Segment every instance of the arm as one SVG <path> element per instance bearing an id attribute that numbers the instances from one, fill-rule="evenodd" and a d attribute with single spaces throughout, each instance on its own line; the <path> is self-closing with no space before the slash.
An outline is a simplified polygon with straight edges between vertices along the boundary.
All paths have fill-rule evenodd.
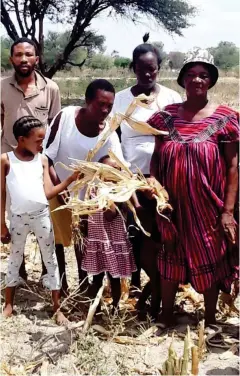
<path id="1" fill-rule="evenodd" d="M 58 114 L 53 120 L 49 127 L 48 127 L 46 135 L 44 142 L 44 150 L 46 155 L 53 160 L 54 160 L 57 154 L 60 142 L 60 135 L 61 131 L 60 126 L 60 122 L 62 114 L 62 111 L 58 113 Z"/>
<path id="2" fill-rule="evenodd" d="M 150 166 L 150 177 L 156 178 L 158 181 L 158 176 L 159 160 L 158 147 L 157 143 L 157 139 L 155 136 L 155 146 L 153 154 L 151 159 Z"/>
<path id="3" fill-rule="evenodd" d="M 119 98 L 120 100 L 118 93 L 117 93 L 115 97 L 115 98 L 112 110 L 110 114 L 111 118 L 112 117 L 114 116 L 116 112 L 122 112 L 120 111 L 120 107 Z M 118 136 L 120 143 L 121 141 L 121 126 L 119 126 L 116 130 L 116 132 Z"/>
<path id="4" fill-rule="evenodd" d="M 46 156 L 42 156 L 43 166 L 43 170 L 44 188 L 46 196 L 48 200 L 56 196 L 67 188 L 72 182 L 76 180 L 79 174 L 78 172 L 75 172 L 62 182 L 59 184 L 55 186 L 53 186 L 49 173 L 49 167 L 48 160 Z"/>
<path id="5" fill-rule="evenodd" d="M 117 208 L 116 210 L 115 204 L 112 204 L 110 208 L 105 211 L 104 212 L 104 216 L 106 220 L 110 222 L 111 221 L 116 217 L 118 213 L 117 212 Z"/>
<path id="6" fill-rule="evenodd" d="M 236 201 L 238 189 L 238 144 L 236 143 L 226 143 L 224 147 L 224 153 L 227 170 L 227 179 L 225 192 L 224 205 L 224 211 L 228 212 L 232 214 L 233 214 L 234 208 Z"/>
<path id="7" fill-rule="evenodd" d="M 54 167 L 53 164 L 52 160 L 48 157 L 49 169 L 49 175 L 52 182 L 54 186 L 56 186 L 61 183 L 61 181 L 58 176 Z M 69 199 L 70 195 L 68 191 L 66 189 L 65 192 L 61 194 L 58 195 L 58 200 L 63 206 Z"/>
<path id="8" fill-rule="evenodd" d="M 4 124 L 4 106 L 2 102 L 1 105 L 1 128 L 3 132 Z"/>
<path id="9" fill-rule="evenodd" d="M 55 186 L 61 183 L 60 179 L 59 178 L 53 165 L 53 161 L 48 157 L 46 158 L 48 158 L 49 170 L 49 174 L 52 182 L 54 186 Z"/>
<path id="10" fill-rule="evenodd" d="M 119 140 L 119 138 L 116 132 L 113 132 L 110 137 L 109 139 L 110 141 L 110 148 L 122 163 L 123 163 L 129 167 L 130 164 L 124 160 L 121 144 Z"/>
<path id="11" fill-rule="evenodd" d="M 6 225 L 5 217 L 6 203 L 6 176 L 8 172 L 9 168 L 9 163 L 8 159 L 7 154 L 2 154 L 1 157 L 1 239 L 2 243 L 6 244 L 10 242 L 11 237 L 8 229 Z"/>
<path id="12" fill-rule="evenodd" d="M 150 188 L 144 191 L 146 197 L 150 200 L 154 199 L 154 195 L 156 192 L 154 187 L 156 179 L 158 182 L 158 173 L 159 159 L 159 155 L 157 149 L 157 139 L 155 136 L 155 148 L 151 159 L 150 166 L 150 177 L 146 179 L 151 187 L 152 185 L 152 188 Z"/>
<path id="13" fill-rule="evenodd" d="M 48 123 L 50 124 L 54 118 L 61 110 L 61 100 L 60 91 L 56 83 L 52 81 L 51 85 L 53 86 L 51 92 L 51 103 L 48 116 Z"/>
<path id="14" fill-rule="evenodd" d="M 237 142 L 235 143 L 226 143 L 224 146 L 224 156 L 226 164 L 227 172 L 227 176 L 225 192 L 223 211 L 221 218 L 221 222 L 224 230 L 226 231 L 227 235 L 232 242 L 235 242 L 236 234 L 236 229 L 234 223 L 233 212 L 236 201 L 238 189 L 238 146 Z"/>
<path id="15" fill-rule="evenodd" d="M 142 207 L 141 206 L 138 200 L 136 192 L 134 192 L 130 200 L 134 206 L 136 208 L 134 209 L 138 209 Z"/>

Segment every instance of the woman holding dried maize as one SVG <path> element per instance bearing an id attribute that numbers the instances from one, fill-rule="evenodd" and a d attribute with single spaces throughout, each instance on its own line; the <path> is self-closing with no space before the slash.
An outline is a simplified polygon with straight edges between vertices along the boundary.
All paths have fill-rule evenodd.
<path id="1" fill-rule="evenodd" d="M 85 160 L 89 151 L 93 149 L 102 138 L 109 125 L 106 119 L 112 109 L 115 95 L 115 90 L 111 83 L 103 79 L 98 79 L 90 83 L 86 90 L 85 96 L 86 106 L 81 108 L 80 106 L 69 106 L 64 108 L 53 120 L 46 137 L 46 142 L 45 153 L 50 161 L 51 176 L 54 183 L 58 184 L 59 180 L 62 181 L 69 175 L 69 171 L 63 168 L 60 164 L 56 164 L 58 161 L 68 166 L 72 163 L 70 158 L 82 160 Z M 111 149 L 121 161 L 124 162 L 120 143 L 116 132 L 112 132 L 92 160 L 96 161 L 108 153 L 108 149 Z M 79 278 L 81 282 L 87 274 L 81 270 L 82 254 L 76 245 L 75 249 L 78 266 Z M 80 195 L 85 194 L 81 190 Z M 55 169 L 53 166 L 55 164 Z"/>
<path id="2" fill-rule="evenodd" d="M 143 38 L 144 43 L 139 45 L 134 49 L 131 66 L 136 76 L 137 84 L 120 91 L 116 95 L 112 112 L 114 114 L 118 112 L 124 114 L 129 106 L 138 95 L 143 94 L 148 96 L 152 96 L 154 100 L 149 104 L 149 108 L 145 108 L 138 106 L 132 114 L 132 118 L 141 121 L 146 121 L 157 111 L 164 108 L 167 104 L 182 102 L 180 95 L 176 92 L 164 86 L 157 83 L 157 77 L 160 70 L 162 59 L 160 55 L 159 50 L 147 42 L 149 36 L 147 33 Z M 149 176 L 150 172 L 150 162 L 154 149 L 154 136 L 141 133 L 131 128 L 125 120 L 121 124 L 120 130 L 121 136 L 121 143 L 124 157 L 126 161 L 131 163 L 131 170 L 135 173 L 138 167 L 145 176 Z M 152 218 L 152 214 L 142 212 L 142 205 L 148 208 L 149 204 L 140 193 L 138 196 L 140 201 L 135 203 L 140 219 L 144 215 Z M 133 241 L 134 253 L 137 265 L 139 270 L 139 249 L 142 239 L 141 234 Z M 140 288 L 140 270 L 133 275 L 132 281 L 132 285 Z"/>
<path id="3" fill-rule="evenodd" d="M 173 316 L 174 301 L 179 283 L 190 282 L 199 293 L 203 293 L 205 302 L 205 315 L 206 325 L 215 323 L 216 304 L 219 290 L 229 292 L 236 268 L 234 266 L 234 249 L 231 245 L 236 241 L 237 229 L 233 214 L 238 188 L 237 156 L 239 132 L 239 115 L 235 110 L 223 105 L 217 105 L 208 101 L 208 90 L 216 84 L 218 77 L 218 71 L 213 61 L 213 57 L 206 50 L 194 49 L 187 58 L 178 76 L 178 84 L 186 90 L 187 100 L 183 103 L 166 106 L 167 113 L 158 112 L 147 122 L 156 129 L 169 131 L 169 136 L 156 137 L 155 148 L 151 163 L 151 175 L 159 181 L 168 191 L 171 203 L 174 209 L 171 224 L 158 216 L 157 220 L 163 246 L 160 250 L 158 263 L 161 279 L 162 305 L 162 319 L 165 324 L 170 324 Z"/>

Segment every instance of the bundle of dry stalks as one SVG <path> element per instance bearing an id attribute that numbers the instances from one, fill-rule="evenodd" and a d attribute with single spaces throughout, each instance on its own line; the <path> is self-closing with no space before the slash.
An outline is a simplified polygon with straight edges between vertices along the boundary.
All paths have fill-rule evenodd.
<path id="1" fill-rule="evenodd" d="M 147 96 L 142 94 L 135 98 L 126 110 L 125 114 L 117 113 L 110 119 L 108 127 L 104 130 L 101 138 L 94 149 L 90 150 L 85 161 L 74 160 L 75 162 L 70 165 L 69 169 L 75 171 L 79 171 L 81 176 L 71 189 L 73 196 L 67 204 L 67 207 L 72 210 L 72 225 L 75 243 L 77 243 L 83 239 L 79 230 L 79 220 L 82 215 L 90 215 L 100 210 L 107 209 L 115 202 L 127 202 L 129 208 L 133 213 L 135 220 L 137 224 L 147 236 L 151 235 L 143 229 L 135 211 L 134 207 L 130 201 L 132 194 L 137 190 L 145 190 L 150 187 L 147 181 L 140 172 L 138 177 L 134 177 L 131 171 L 114 154 L 110 149 L 109 156 L 114 159 L 122 171 L 118 172 L 109 166 L 90 162 L 109 137 L 120 125 L 123 120 L 127 121 L 130 127 L 142 134 L 160 135 L 161 136 L 168 135 L 168 132 L 156 130 L 148 124 L 144 122 L 138 121 L 131 117 L 137 106 L 149 108 L 149 104 L 154 100 L 154 96 Z M 167 203 L 168 199 L 168 194 L 161 185 L 156 183 L 154 187 L 156 191 L 155 199 L 157 200 L 157 210 L 159 215 L 163 215 L 163 211 L 166 209 L 172 210 L 171 206 Z M 84 201 L 79 200 L 79 191 L 87 186 L 87 189 Z M 94 198 L 90 198 L 90 193 L 92 187 L 97 187 L 98 195 Z M 55 210 L 64 208 L 62 207 Z"/>
<path id="2" fill-rule="evenodd" d="M 143 229 L 130 200 L 133 194 L 138 190 L 143 191 L 154 188 L 155 190 L 154 198 L 156 199 L 156 209 L 159 215 L 164 215 L 164 211 L 172 209 L 168 201 L 168 195 L 166 191 L 157 181 L 149 183 L 145 177 L 140 172 L 138 175 L 134 175 L 126 168 L 122 166 L 121 161 L 119 167 L 124 169 L 120 171 L 110 166 L 95 162 L 82 161 L 78 160 L 73 160 L 73 163 L 68 167 L 64 165 L 62 166 L 73 171 L 79 171 L 79 178 L 73 185 L 70 190 L 73 194 L 67 204 L 56 209 L 59 210 L 67 207 L 73 211 L 75 216 L 80 217 L 86 215 L 90 216 L 98 211 L 105 210 L 109 208 L 116 203 L 121 203 L 126 202 L 129 208 L 132 212 L 138 225 L 146 235 L 150 236 L 150 234 Z M 84 200 L 79 200 L 79 190 L 86 189 Z M 109 153 L 119 166 L 119 160 L 110 149 Z M 91 195 L 94 191 L 94 196 Z"/>

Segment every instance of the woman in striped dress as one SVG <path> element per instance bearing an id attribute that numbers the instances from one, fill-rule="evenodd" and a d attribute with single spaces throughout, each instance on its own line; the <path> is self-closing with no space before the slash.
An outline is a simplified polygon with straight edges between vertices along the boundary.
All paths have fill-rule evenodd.
<path id="1" fill-rule="evenodd" d="M 163 246 L 159 253 L 158 265 L 161 278 L 162 300 L 163 307 L 162 316 L 163 322 L 168 325 L 172 322 L 173 309 L 176 292 L 179 283 L 190 282 L 199 293 L 203 293 L 205 302 L 205 315 L 206 325 L 215 323 L 216 306 L 219 290 L 230 292 L 231 283 L 237 271 L 235 262 L 237 229 L 233 214 L 237 196 L 238 184 L 237 158 L 239 130 L 239 114 L 229 107 L 222 105 L 215 105 L 209 102 L 207 95 L 209 89 L 214 86 L 218 78 L 218 69 L 214 66 L 212 57 L 207 51 L 198 49 L 192 51 L 187 58 L 178 78 L 178 82 L 186 91 L 187 100 L 181 104 L 173 104 L 166 107 L 164 112 L 158 112 L 151 117 L 149 124 L 158 129 L 169 131 L 169 137 L 156 137 L 154 153 L 151 162 L 151 176 L 159 180 L 169 193 L 170 201 L 174 209 L 170 223 L 158 216 L 158 226 L 161 236 Z"/>

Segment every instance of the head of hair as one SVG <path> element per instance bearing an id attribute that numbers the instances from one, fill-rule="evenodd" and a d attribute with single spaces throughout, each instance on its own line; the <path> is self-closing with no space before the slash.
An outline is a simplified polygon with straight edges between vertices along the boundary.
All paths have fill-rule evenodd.
<path id="1" fill-rule="evenodd" d="M 38 49 L 34 41 L 30 39 L 25 37 L 21 37 L 14 41 L 15 42 L 11 45 L 10 54 L 11 52 L 11 56 L 13 56 L 14 48 L 17 45 L 21 43 L 27 43 L 33 46 L 34 47 L 36 56 L 38 56 Z"/>
<path id="2" fill-rule="evenodd" d="M 85 93 L 85 99 L 89 101 L 93 100 L 95 98 L 97 90 L 101 90 L 113 93 L 115 96 L 115 90 L 112 84 L 108 81 L 104 79 L 97 79 L 93 81 L 88 85 L 88 86 Z"/>
<path id="3" fill-rule="evenodd" d="M 107 159 L 110 159 L 110 156 L 108 155 L 104 155 L 104 156 L 100 158 L 98 162 L 100 163 L 104 163 Z"/>
<path id="4" fill-rule="evenodd" d="M 130 64 L 130 69 L 134 69 L 132 70 L 135 71 L 136 65 L 139 58 L 142 55 L 149 53 L 149 52 L 155 55 L 157 59 L 158 69 L 160 69 L 160 66 L 162 62 L 162 58 L 160 52 L 158 48 L 154 47 L 154 45 L 145 42 L 147 42 L 149 38 L 149 33 L 146 33 L 143 37 L 143 39 L 144 43 L 139 45 L 133 50 L 132 61 Z"/>
<path id="5" fill-rule="evenodd" d="M 32 116 L 23 116 L 16 121 L 13 126 L 13 133 L 17 141 L 20 136 L 27 137 L 32 129 L 37 128 L 43 127 L 43 125 L 41 121 L 36 118 Z"/>

